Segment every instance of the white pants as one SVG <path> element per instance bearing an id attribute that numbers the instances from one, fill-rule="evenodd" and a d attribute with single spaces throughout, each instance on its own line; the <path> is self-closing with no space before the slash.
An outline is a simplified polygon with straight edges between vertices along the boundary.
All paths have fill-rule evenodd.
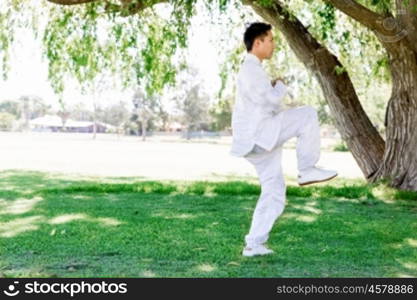
<path id="1" fill-rule="evenodd" d="M 273 149 L 268 151 L 256 145 L 252 151 L 244 157 L 255 167 L 261 186 L 261 194 L 258 200 L 253 216 L 250 230 L 248 234 L 245 238 L 247 246 L 250 247 L 265 243 L 268 239 L 270 230 L 278 217 L 282 214 L 286 203 L 286 188 L 281 166 L 282 150 L 282 145 L 288 140 L 293 137 L 297 137 L 297 142 L 296 149 L 298 170 L 300 172 L 313 166 L 318 162 L 320 154 L 320 129 L 316 110 L 312 107 L 308 106 L 285 110 L 279 114 L 283 114 L 280 120 L 281 131 Z"/>

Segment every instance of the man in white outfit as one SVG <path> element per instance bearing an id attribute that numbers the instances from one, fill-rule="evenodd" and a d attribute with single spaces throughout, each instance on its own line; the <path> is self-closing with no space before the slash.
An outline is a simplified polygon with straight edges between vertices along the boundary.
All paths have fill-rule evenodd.
<path id="1" fill-rule="evenodd" d="M 237 97 L 232 116 L 233 142 L 231 152 L 234 156 L 243 157 L 255 166 L 261 186 L 261 194 L 256 205 L 249 233 L 245 236 L 246 245 L 242 254 L 246 256 L 262 255 L 274 253 L 263 244 L 268 240 L 270 230 L 278 217 L 282 214 L 286 201 L 286 188 L 281 166 L 282 145 L 292 137 L 297 137 L 297 144 L 296 148 L 298 172 L 298 184 L 303 185 L 330 180 L 338 174 L 334 171 L 326 170 L 315 167 L 320 155 L 320 129 L 316 110 L 309 106 L 283 110 L 281 102 L 287 92 L 287 88 L 283 80 L 279 78 L 271 82 L 262 66 L 262 60 L 271 58 L 274 50 L 274 43 L 271 25 L 263 23 L 253 23 L 245 30 L 244 41 L 248 52 L 237 76 Z"/>

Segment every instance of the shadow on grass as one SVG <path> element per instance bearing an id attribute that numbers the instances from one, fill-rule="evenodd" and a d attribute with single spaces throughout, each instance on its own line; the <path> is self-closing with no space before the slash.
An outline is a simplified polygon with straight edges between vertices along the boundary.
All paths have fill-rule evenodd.
<path id="1" fill-rule="evenodd" d="M 417 209 L 416 193 L 396 191 L 381 185 L 369 185 L 345 180 L 333 181 L 331 185 L 319 185 L 301 188 L 294 186 L 287 186 L 287 207 L 271 232 L 269 244 L 278 254 L 266 257 L 247 259 L 240 255 L 244 236 L 247 232 L 260 190 L 259 186 L 241 181 L 213 182 L 136 181 L 120 178 L 74 178 L 39 172 L 8 171 L 0 173 L 0 247 L 2 254 L 0 261 L 0 275 L 15 277 L 95 277 L 100 276 L 123 277 L 382 277 L 417 276 L 417 224 L 415 220 Z"/>

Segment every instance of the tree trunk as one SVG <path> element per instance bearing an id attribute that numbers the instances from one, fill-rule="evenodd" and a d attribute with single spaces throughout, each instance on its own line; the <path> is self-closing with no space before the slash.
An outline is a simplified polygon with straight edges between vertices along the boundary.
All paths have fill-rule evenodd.
<path id="1" fill-rule="evenodd" d="M 366 178 L 368 178 L 377 172 L 381 164 L 385 147 L 385 142 L 371 122 L 362 107 L 349 76 L 346 72 L 336 72 L 344 67 L 339 60 L 324 46 L 319 43 L 315 39 L 295 16 L 290 16 L 280 4 L 278 1 L 274 1 L 273 5 L 269 7 L 260 6 L 256 1 L 250 0 L 245 0 L 244 3 L 249 5 L 261 16 L 280 30 L 285 37 L 294 53 L 315 76 L 320 84 L 326 100 L 336 121 L 336 126 L 349 148 L 359 166 Z"/>
<path id="2" fill-rule="evenodd" d="M 405 39 L 401 41 L 384 45 L 388 52 L 389 56 L 390 68 L 392 75 L 392 94 L 387 106 L 386 123 L 386 149 L 381 166 L 377 173 L 372 177 L 372 181 L 383 179 L 387 180 L 391 186 L 402 189 L 417 191 L 417 87 L 417 54 L 407 42 Z"/>
<path id="3" fill-rule="evenodd" d="M 146 120 L 142 120 L 141 124 L 142 126 L 142 141 L 146 141 L 146 130 L 147 122 Z"/>
<path id="4" fill-rule="evenodd" d="M 96 86 L 94 83 L 93 88 L 93 137 L 94 141 L 96 139 L 97 125 L 97 111 L 96 90 Z"/>
<path id="5" fill-rule="evenodd" d="M 29 99 L 30 98 L 25 97 L 22 99 L 23 105 L 22 114 L 22 118 L 24 121 L 23 130 L 25 131 L 29 131 L 30 127 L 29 123 L 30 117 Z"/>
<path id="6" fill-rule="evenodd" d="M 96 120 L 94 117 L 93 128 L 93 139 L 96 139 L 97 126 L 96 123 L 97 125 Z"/>

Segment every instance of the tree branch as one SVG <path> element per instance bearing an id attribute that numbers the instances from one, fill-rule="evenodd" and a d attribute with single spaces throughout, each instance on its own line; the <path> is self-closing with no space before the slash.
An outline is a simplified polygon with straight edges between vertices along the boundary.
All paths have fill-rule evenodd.
<path id="1" fill-rule="evenodd" d="M 133 15 L 145 9 L 146 8 L 151 7 L 156 4 L 169 2 L 169 0 L 118 0 L 123 3 L 119 7 L 119 12 L 120 12 L 122 16 L 126 16 Z"/>
<path id="2" fill-rule="evenodd" d="M 47 1 L 55 4 L 64 5 L 76 5 L 89 3 L 99 1 L 97 0 L 47 0 Z"/>
<path id="3" fill-rule="evenodd" d="M 360 23 L 370 29 L 378 33 L 386 35 L 391 33 L 391 30 L 385 26 L 384 21 L 388 18 L 393 17 L 391 13 L 389 13 L 386 15 L 382 15 L 375 12 L 362 5 L 354 0 L 322 0 L 331 4 L 336 8 Z"/>
<path id="4" fill-rule="evenodd" d="M 408 2 L 401 0 L 396 0 L 396 6 L 397 16 L 395 16 L 390 12 L 382 15 L 372 11 L 354 0 L 322 0 L 333 5 L 334 7 L 373 31 L 381 43 L 388 51 L 399 42 L 407 41 L 408 47 L 417 52 L 417 24 L 416 11 L 412 9 L 417 4 L 417 0 L 408 0 Z"/>
<path id="5" fill-rule="evenodd" d="M 55 4 L 70 6 L 71 5 L 77 5 L 95 2 L 100 1 L 105 1 L 105 8 L 107 12 L 119 13 L 123 16 L 128 16 L 133 15 L 144 9 L 160 3 L 169 2 L 169 0 L 119 0 L 120 4 L 116 4 L 110 1 L 106 0 L 46 0 Z"/>
<path id="6" fill-rule="evenodd" d="M 406 2 L 402 0 L 396 0 L 396 7 L 397 17 L 400 21 L 404 27 L 403 31 L 407 34 L 405 34 L 409 43 L 416 53 L 417 51 L 417 0 L 410 0 Z"/>

